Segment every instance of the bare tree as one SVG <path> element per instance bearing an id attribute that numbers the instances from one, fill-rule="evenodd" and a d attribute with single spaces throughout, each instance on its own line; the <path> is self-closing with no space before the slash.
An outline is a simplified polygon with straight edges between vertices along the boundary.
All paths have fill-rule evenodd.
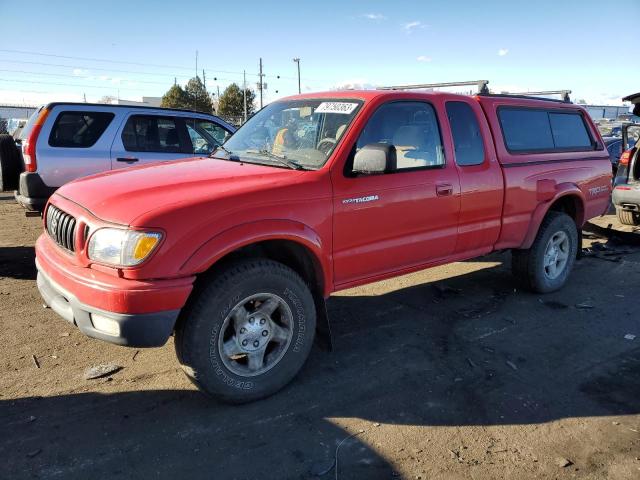
<path id="1" fill-rule="evenodd" d="M 117 100 L 117 99 L 115 96 L 107 95 L 105 96 L 103 96 L 99 101 L 98 99 L 98 103 L 105 104 L 115 104 Z"/>

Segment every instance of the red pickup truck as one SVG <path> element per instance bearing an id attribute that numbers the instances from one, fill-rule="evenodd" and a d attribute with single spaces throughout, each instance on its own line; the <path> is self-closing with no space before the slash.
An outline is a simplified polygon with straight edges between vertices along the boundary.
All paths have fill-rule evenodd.
<path id="1" fill-rule="evenodd" d="M 176 161 L 86 177 L 63 186 L 51 197 L 43 216 L 45 231 L 37 241 L 38 286 L 46 304 L 88 336 L 122 345 L 141 347 L 163 345 L 173 333 L 177 355 L 188 376 L 203 390 L 228 402 L 246 402 L 270 395 L 287 384 L 304 365 L 316 333 L 329 331 L 325 302 L 332 292 L 434 266 L 508 249 L 513 252 L 513 273 L 524 287 L 537 292 L 551 292 L 565 285 L 580 247 L 580 230 L 585 221 L 606 211 L 610 203 L 611 165 L 600 135 L 584 109 L 571 103 L 492 94 L 469 96 L 440 93 L 384 91 L 338 91 L 289 97 L 264 107 L 210 157 Z"/>

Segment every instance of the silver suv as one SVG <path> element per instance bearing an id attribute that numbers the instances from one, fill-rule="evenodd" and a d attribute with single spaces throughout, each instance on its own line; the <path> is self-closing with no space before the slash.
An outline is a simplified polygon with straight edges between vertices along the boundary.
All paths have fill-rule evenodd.
<path id="1" fill-rule="evenodd" d="M 52 103 L 42 107 L 31 116 L 20 137 L 24 170 L 20 175 L 16 200 L 28 210 L 42 211 L 50 195 L 63 184 L 80 177 L 129 166 L 196 156 L 205 156 L 222 143 L 235 131 L 234 127 L 215 116 L 192 111 L 147 107 L 78 103 Z"/>

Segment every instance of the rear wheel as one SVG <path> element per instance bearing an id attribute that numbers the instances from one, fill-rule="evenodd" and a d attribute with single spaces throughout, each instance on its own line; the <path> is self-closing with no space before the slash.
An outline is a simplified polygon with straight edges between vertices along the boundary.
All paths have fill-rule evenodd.
<path id="1" fill-rule="evenodd" d="M 576 259 L 578 244 L 578 234 L 576 225 L 572 218 L 564 213 L 552 211 L 544 218 L 534 242 L 529 249 L 512 251 L 512 272 L 526 289 L 541 293 L 551 292 L 560 289 L 566 282 Z"/>
<path id="2" fill-rule="evenodd" d="M 185 372 L 194 383 L 205 392 L 219 399 L 232 403 L 244 403 L 271 395 L 286 385 L 304 365 L 313 343 L 316 319 L 315 306 L 311 293 L 301 277 L 287 266 L 270 260 L 254 259 L 234 263 L 213 277 L 199 291 L 185 310 L 176 330 L 176 352 Z"/>
<path id="3" fill-rule="evenodd" d="M 14 140 L 12 136 L 7 134 L 2 134 L 0 137 L 0 191 L 14 190 L 18 188 L 18 179 L 20 171 L 20 156 Z"/>
<path id="4" fill-rule="evenodd" d="M 640 225 L 640 214 L 632 211 L 625 210 L 620 208 L 616 208 L 616 212 L 618 220 L 623 224 L 627 225 L 631 225 L 635 226 Z"/>

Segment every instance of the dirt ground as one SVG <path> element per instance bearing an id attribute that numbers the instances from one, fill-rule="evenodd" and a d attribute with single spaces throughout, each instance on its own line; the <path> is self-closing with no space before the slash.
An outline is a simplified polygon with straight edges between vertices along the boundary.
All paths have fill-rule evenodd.
<path id="1" fill-rule="evenodd" d="M 244 406 L 221 405 L 201 395 L 179 370 L 172 342 L 161 348 L 139 350 L 119 347 L 85 337 L 50 310 L 43 309 L 36 289 L 33 244 L 40 231 L 40 219 L 26 217 L 8 194 L 0 194 L 0 430 L 0 479 L 47 478 L 368 479 L 551 478 L 640 479 L 640 320 L 637 297 L 640 286 L 640 254 L 618 245 L 578 261 L 569 284 L 562 291 L 540 297 L 514 289 L 508 252 L 445 266 L 337 294 L 328 302 L 336 349 L 331 353 L 315 348 L 305 368 L 290 386 L 269 399 Z M 106 379 L 84 380 L 83 373 L 87 367 L 110 361 L 124 368 Z M 617 224 L 613 216 L 598 219 L 600 225 Z M 603 239 L 589 238 L 584 244 L 607 242 Z"/>

